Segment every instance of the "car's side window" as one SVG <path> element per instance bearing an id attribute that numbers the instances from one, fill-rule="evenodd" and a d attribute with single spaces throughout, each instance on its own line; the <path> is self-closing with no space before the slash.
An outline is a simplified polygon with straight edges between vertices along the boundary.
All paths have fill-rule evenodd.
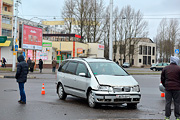
<path id="1" fill-rule="evenodd" d="M 83 73 L 87 74 L 87 68 L 86 67 L 83 63 L 79 63 L 77 67 L 76 74 L 77 75 L 79 75 L 79 73 Z"/>
<path id="2" fill-rule="evenodd" d="M 163 63 L 163 66 L 167 66 L 168 64 L 167 63 Z"/>
<path id="3" fill-rule="evenodd" d="M 65 70 L 68 64 L 68 61 L 64 61 L 64 63 L 63 61 L 58 70 L 60 72 L 65 72 Z"/>
<path id="4" fill-rule="evenodd" d="M 87 76 L 88 77 L 90 78 L 91 77 L 89 72 L 88 71 L 86 66 L 84 65 L 86 64 L 80 63 L 79 63 L 76 70 L 76 75 L 79 75 L 79 73 L 85 73 Z"/>
<path id="5" fill-rule="evenodd" d="M 160 64 L 157 64 L 157 66 L 162 66 L 162 63 L 158 63 Z"/>
<path id="6" fill-rule="evenodd" d="M 69 63 L 66 69 L 66 72 L 71 74 L 75 74 L 76 66 L 77 66 L 77 62 L 69 62 Z"/>

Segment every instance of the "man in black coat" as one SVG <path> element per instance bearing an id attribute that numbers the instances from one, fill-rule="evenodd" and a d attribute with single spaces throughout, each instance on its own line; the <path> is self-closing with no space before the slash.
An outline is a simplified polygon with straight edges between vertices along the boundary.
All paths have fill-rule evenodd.
<path id="1" fill-rule="evenodd" d="M 21 104 L 26 104 L 26 93 L 25 95 L 24 85 L 27 80 L 28 68 L 28 64 L 25 62 L 24 57 L 23 55 L 20 55 L 17 59 L 19 63 L 17 65 L 17 70 L 15 78 L 16 78 L 19 85 L 20 95 L 20 100 L 18 102 Z"/>
<path id="2" fill-rule="evenodd" d="M 176 120 L 179 120 L 180 118 L 180 67 L 178 66 L 179 62 L 179 58 L 175 56 L 171 56 L 170 61 L 170 65 L 165 67 L 162 71 L 161 76 L 161 81 L 163 85 L 165 88 L 165 97 L 166 101 L 165 112 L 166 120 L 169 120 L 171 115 L 171 108 L 172 98 L 174 101 L 174 114 L 176 118 Z"/>

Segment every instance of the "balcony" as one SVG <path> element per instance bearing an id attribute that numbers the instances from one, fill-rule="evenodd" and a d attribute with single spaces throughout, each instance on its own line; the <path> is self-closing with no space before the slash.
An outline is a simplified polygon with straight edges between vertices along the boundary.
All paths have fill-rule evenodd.
<path id="1" fill-rule="evenodd" d="M 2 10 L 2 15 L 12 16 L 11 17 L 13 16 L 13 12 L 10 12 Z"/>
<path id="2" fill-rule="evenodd" d="M 13 0 L 3 0 L 3 3 L 10 6 L 13 6 Z"/>
<path id="3" fill-rule="evenodd" d="M 2 29 L 5 29 L 12 30 L 12 26 L 13 28 L 12 24 L 8 24 L 2 23 Z"/>

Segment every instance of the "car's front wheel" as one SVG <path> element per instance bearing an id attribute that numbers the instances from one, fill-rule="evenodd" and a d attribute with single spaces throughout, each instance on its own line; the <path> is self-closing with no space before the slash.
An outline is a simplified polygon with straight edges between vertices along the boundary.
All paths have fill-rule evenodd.
<path id="1" fill-rule="evenodd" d="M 58 95 L 61 100 L 65 100 L 67 96 L 67 94 L 65 92 L 62 84 L 59 84 L 58 87 Z"/>
<path id="2" fill-rule="evenodd" d="M 88 103 L 89 107 L 94 108 L 96 108 L 98 105 L 99 104 L 95 102 L 95 97 L 93 93 L 92 92 L 91 90 L 88 94 Z"/>

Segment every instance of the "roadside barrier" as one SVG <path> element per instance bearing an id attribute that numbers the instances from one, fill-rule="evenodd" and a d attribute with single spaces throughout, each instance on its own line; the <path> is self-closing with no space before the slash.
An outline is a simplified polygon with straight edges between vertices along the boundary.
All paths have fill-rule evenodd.
<path id="1" fill-rule="evenodd" d="M 44 95 L 45 95 L 45 91 L 44 82 L 42 85 L 42 89 L 41 94 Z"/>

